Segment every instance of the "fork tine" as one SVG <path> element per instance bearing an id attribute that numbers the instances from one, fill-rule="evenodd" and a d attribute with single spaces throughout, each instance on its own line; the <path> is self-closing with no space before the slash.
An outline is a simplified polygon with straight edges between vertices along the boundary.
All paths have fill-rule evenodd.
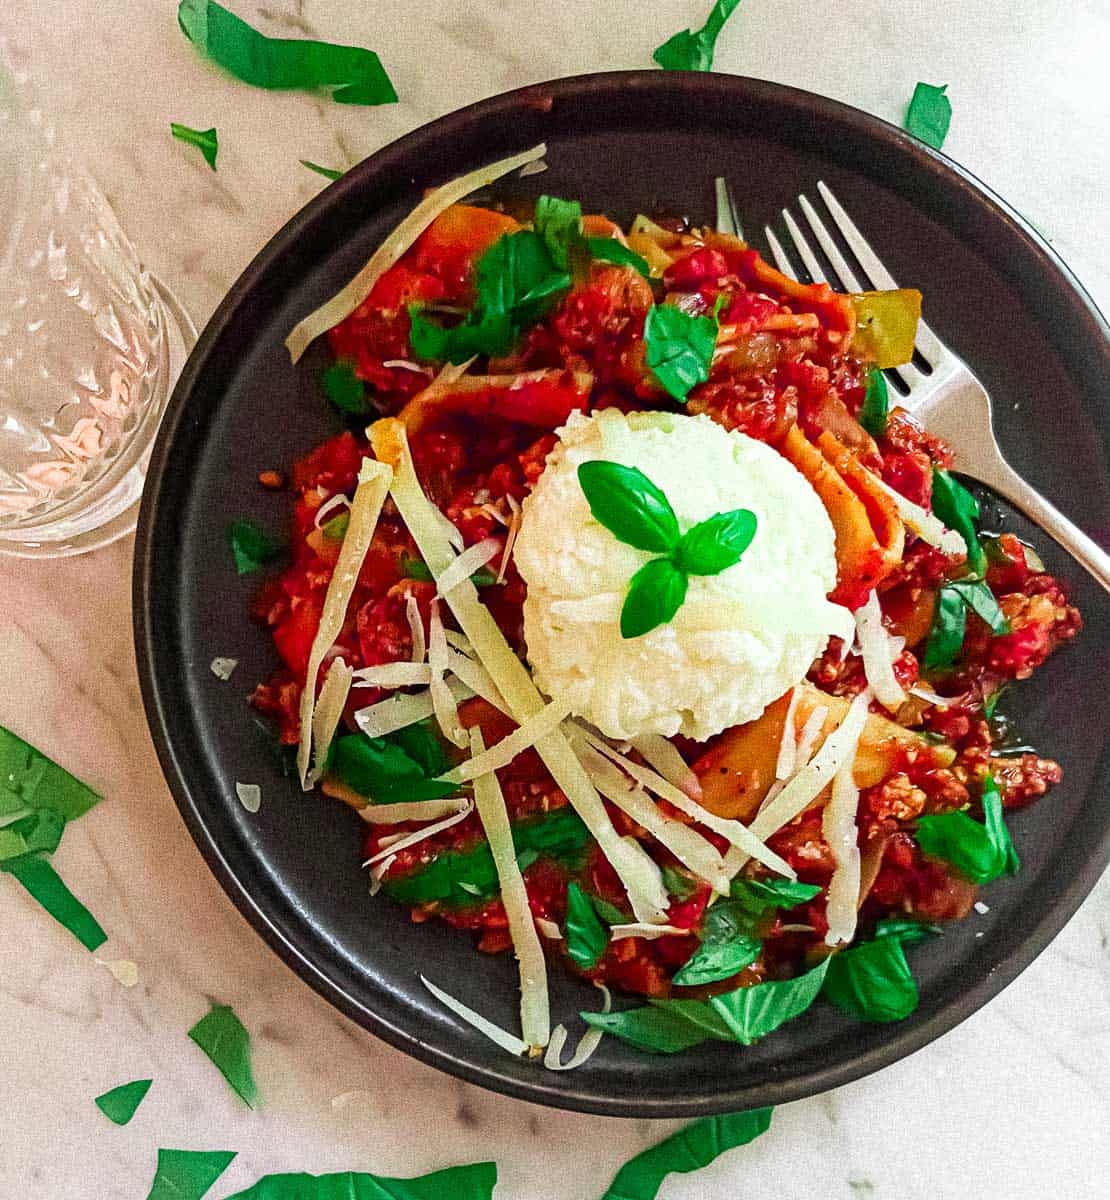
<path id="1" fill-rule="evenodd" d="M 783 209 L 782 214 L 785 225 L 798 253 L 802 260 L 814 283 L 825 282 L 824 270 L 794 218 L 788 209 Z"/>
<path id="2" fill-rule="evenodd" d="M 790 260 L 774 232 L 770 226 L 764 226 L 765 237 L 770 247 L 772 255 L 778 269 L 789 278 L 796 281 L 797 276 Z"/>
<path id="3" fill-rule="evenodd" d="M 743 239 L 743 231 L 733 195 L 724 177 L 715 177 L 715 189 L 717 216 L 716 222 L 717 230 L 721 233 Z"/>
<path id="4" fill-rule="evenodd" d="M 897 283 L 828 186 L 822 181 L 818 181 L 817 188 L 840 232 L 876 288 L 896 289 Z M 945 348 L 927 324 L 922 320 L 918 325 L 916 347 L 933 366 L 944 354 Z"/>
<path id="5" fill-rule="evenodd" d="M 811 202 L 802 193 L 799 197 L 799 205 L 812 231 L 839 279 L 844 290 L 854 292 L 865 290 Z"/>

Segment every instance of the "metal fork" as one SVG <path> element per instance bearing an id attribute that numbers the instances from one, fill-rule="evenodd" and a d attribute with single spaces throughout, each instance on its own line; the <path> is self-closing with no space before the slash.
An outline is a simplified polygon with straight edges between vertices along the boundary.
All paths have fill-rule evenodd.
<path id="1" fill-rule="evenodd" d="M 946 346 L 923 320 L 918 323 L 915 350 L 931 370 L 928 374 L 911 363 L 890 370 L 909 391 L 901 402 L 931 430 L 953 445 L 956 470 L 988 486 L 1028 516 L 1072 555 L 1105 589 L 1110 592 L 1110 556 L 1016 473 L 1004 459 L 993 433 L 990 395 L 965 362 Z M 816 187 L 833 222 L 865 274 L 860 280 L 810 200 L 803 194 L 797 199 L 801 213 L 831 266 L 834 278 L 827 281 L 847 291 L 894 288 L 898 285 L 830 189 L 821 181 Z M 825 281 L 824 267 L 792 214 L 785 208 L 782 214 L 790 242 L 813 282 Z M 741 237 L 735 204 L 726 184 L 717 180 L 718 228 Z M 799 278 L 790 259 L 771 227 L 765 227 L 765 234 L 777 267 L 792 279 Z"/>

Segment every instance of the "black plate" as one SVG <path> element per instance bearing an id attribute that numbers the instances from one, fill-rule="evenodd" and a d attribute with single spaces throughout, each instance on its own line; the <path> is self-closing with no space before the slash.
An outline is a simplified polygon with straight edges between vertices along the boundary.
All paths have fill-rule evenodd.
<path id="1" fill-rule="evenodd" d="M 731 179 L 748 228 L 757 230 L 817 179 L 828 180 L 900 280 L 923 289 L 927 320 L 981 376 L 996 400 L 1000 440 L 1015 467 L 1090 531 L 1110 531 L 1106 325 L 1065 267 L 1021 219 L 965 172 L 889 125 L 845 106 L 788 88 L 736 77 L 648 72 L 586 76 L 525 89 L 477 104 L 415 132 L 364 162 L 306 207 L 267 245 L 230 292 L 205 330 L 176 388 L 156 446 L 140 517 L 134 581 L 136 638 L 144 701 L 161 761 L 182 814 L 206 860 L 234 902 L 286 962 L 343 1012 L 401 1049 L 469 1081 L 537 1102 L 613 1115 L 700 1115 L 788 1101 L 845 1083 L 917 1050 L 968 1016 L 1015 977 L 1064 925 L 1110 858 L 1107 794 L 1107 597 L 1051 546 L 1044 553 L 1050 567 L 1073 579 L 1088 624 L 1080 643 L 1053 658 L 1016 700 L 1024 735 L 1065 764 L 1066 781 L 1043 803 L 1011 818 L 1024 870 L 985 891 L 991 908 L 911 952 L 923 996 L 917 1013 L 897 1026 L 860 1025 L 821 1005 L 751 1049 L 710 1044 L 675 1057 L 651 1057 L 609 1038 L 584 1069 L 559 1075 L 508 1057 L 433 1002 L 416 979 L 420 970 L 509 1029 L 516 1025 L 515 972 L 509 956 L 480 957 L 467 937 L 434 923 L 414 926 L 403 907 L 370 898 L 358 858 L 359 818 L 339 805 L 304 796 L 281 772 L 243 697 L 275 665 L 271 645 L 246 614 L 258 577 L 236 578 L 223 536 L 228 519 L 248 516 L 275 530 L 288 520 L 288 497 L 266 493 L 254 483 L 259 470 L 288 463 L 338 428 L 319 394 L 320 346 L 295 370 L 281 344 L 292 325 L 347 280 L 428 186 L 546 139 L 549 171 L 498 188 L 505 197 L 554 192 L 627 221 L 639 210 L 676 212 L 711 222 L 714 175 Z M 552 988 L 556 1021 L 597 1003 L 593 989 L 556 976 Z M 234 780 L 260 782 L 264 806 L 252 817 L 235 801 Z M 222 684 L 208 670 L 216 654 L 241 660 L 232 682 Z"/>

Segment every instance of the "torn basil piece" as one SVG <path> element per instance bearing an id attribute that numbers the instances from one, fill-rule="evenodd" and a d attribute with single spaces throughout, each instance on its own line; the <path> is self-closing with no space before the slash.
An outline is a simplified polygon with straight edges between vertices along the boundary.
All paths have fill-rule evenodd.
<path id="1" fill-rule="evenodd" d="M 188 1031 L 188 1036 L 203 1050 L 231 1087 L 250 1108 L 258 1107 L 259 1098 L 251 1067 L 251 1050 L 249 1033 L 230 1006 L 216 1005 Z"/>
<path id="2" fill-rule="evenodd" d="M 47 859 L 31 852 L 0 862 L 0 869 L 16 878 L 29 894 L 57 921 L 71 933 L 90 951 L 96 951 L 107 939 L 107 935 L 93 916 L 72 893 Z"/>
<path id="3" fill-rule="evenodd" d="M 152 1085 L 152 1079 L 140 1079 L 116 1087 L 96 1097 L 94 1102 L 109 1120 L 119 1126 L 127 1126 Z"/>
<path id="4" fill-rule="evenodd" d="M 237 1152 L 231 1151 L 196 1151 L 159 1148 L 156 1172 L 146 1200 L 201 1200 L 235 1157 Z"/>
<path id="5" fill-rule="evenodd" d="M 482 1162 L 448 1168 L 411 1179 L 388 1178 L 354 1171 L 316 1176 L 305 1173 L 268 1174 L 246 1190 L 230 1195 L 226 1200 L 492 1200 L 498 1170 L 493 1162 Z"/>

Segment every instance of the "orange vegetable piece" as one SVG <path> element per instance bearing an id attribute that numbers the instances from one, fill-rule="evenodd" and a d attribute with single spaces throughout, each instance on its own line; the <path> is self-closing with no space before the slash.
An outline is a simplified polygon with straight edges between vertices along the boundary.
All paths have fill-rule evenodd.
<path id="1" fill-rule="evenodd" d="M 522 226 L 512 217 L 489 209 L 466 205 L 454 205 L 441 214 L 419 238 L 406 258 L 416 270 L 434 274 L 444 281 L 455 298 L 469 283 L 474 265 L 484 252 L 503 235 L 518 231 Z"/>

